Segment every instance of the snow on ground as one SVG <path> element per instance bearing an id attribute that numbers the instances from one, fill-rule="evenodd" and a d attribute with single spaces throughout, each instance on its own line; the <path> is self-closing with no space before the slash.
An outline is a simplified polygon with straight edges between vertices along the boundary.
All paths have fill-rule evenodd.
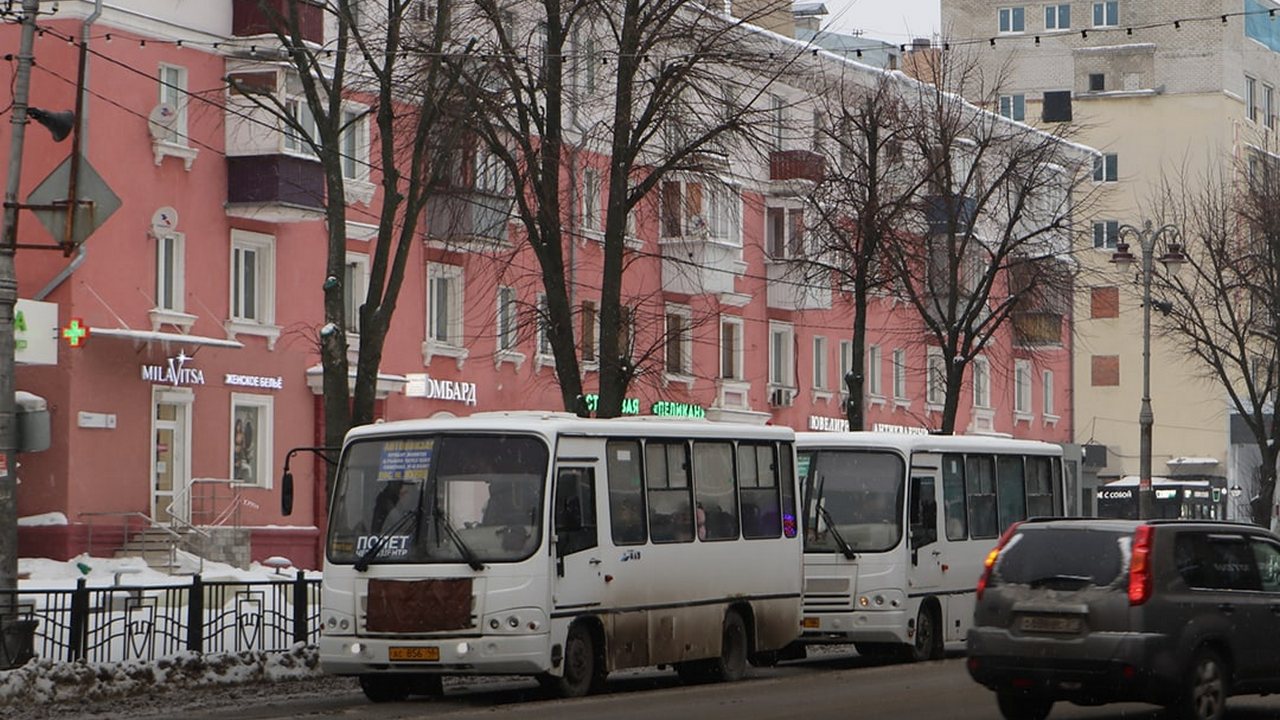
<path id="1" fill-rule="evenodd" d="M 287 652 L 199 653 L 186 652 L 151 662 L 136 661 L 92 663 L 83 662 L 59 663 L 37 658 L 21 668 L 0 672 L 0 716 L 10 718 L 21 709 L 30 714 L 33 707 L 53 708 L 149 694 L 159 690 L 188 689 L 282 681 L 319 677 L 317 649 L 299 644 Z M 38 558 L 19 559 L 19 590 L 74 588 L 81 577 L 89 587 L 170 585 L 190 581 L 190 576 L 170 575 L 149 568 L 141 557 L 101 558 L 82 555 L 65 562 Z M 254 563 L 246 570 L 204 559 L 201 574 L 205 580 L 293 580 L 297 571 L 291 568 L 280 570 Z M 319 573 L 307 572 L 307 577 L 319 577 Z M 201 559 L 188 556 L 198 564 Z"/>

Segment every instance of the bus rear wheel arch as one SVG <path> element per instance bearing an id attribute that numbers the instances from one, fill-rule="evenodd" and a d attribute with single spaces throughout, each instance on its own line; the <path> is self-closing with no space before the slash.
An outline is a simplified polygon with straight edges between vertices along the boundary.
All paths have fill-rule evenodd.
<path id="1" fill-rule="evenodd" d="M 747 675 L 749 658 L 752 653 L 752 637 L 742 609 L 732 607 L 726 613 L 722 622 L 722 634 L 720 656 L 708 659 L 679 662 L 675 665 L 677 673 L 683 682 L 692 684 L 712 682 L 734 682 L 742 679 Z"/>

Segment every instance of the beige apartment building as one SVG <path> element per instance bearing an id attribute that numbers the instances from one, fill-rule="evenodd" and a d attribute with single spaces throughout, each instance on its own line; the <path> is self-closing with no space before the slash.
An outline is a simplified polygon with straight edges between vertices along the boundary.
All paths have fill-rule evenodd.
<path id="1" fill-rule="evenodd" d="M 977 57 L 989 87 L 980 91 L 970 87 L 971 100 L 996 106 L 1002 114 L 1042 127 L 1068 122 L 1075 128 L 1074 138 L 1103 152 L 1094 173 L 1093 198 L 1085 203 L 1077 254 L 1082 268 L 1074 310 L 1073 380 L 1076 442 L 1086 447 L 1082 487 L 1087 509 L 1100 484 L 1139 473 L 1139 414 L 1143 383 L 1141 287 L 1134 269 L 1123 278 L 1110 262 L 1121 228 L 1153 220 L 1152 202 L 1162 178 L 1203 176 L 1206 169 L 1237 163 L 1257 147 L 1269 147 L 1267 134 L 1276 130 L 1275 88 L 1280 86 L 1280 19 L 1270 17 L 1280 4 L 1271 0 L 1081 0 L 1054 2 L 1017 0 L 941 0 L 944 44 L 948 51 Z M 1154 419 L 1152 476 L 1209 478 L 1225 499 L 1228 517 L 1244 517 L 1257 460 L 1221 386 L 1206 376 L 1205 370 L 1158 336 L 1159 312 L 1154 311 L 1150 380 Z M 1134 254 L 1141 258 L 1137 236 L 1124 234 Z M 1155 235 L 1156 257 L 1172 234 Z M 1002 68 L 1007 72 L 999 88 L 989 86 Z M 1189 253 L 1195 253 L 1195 238 L 1183 238 Z"/>

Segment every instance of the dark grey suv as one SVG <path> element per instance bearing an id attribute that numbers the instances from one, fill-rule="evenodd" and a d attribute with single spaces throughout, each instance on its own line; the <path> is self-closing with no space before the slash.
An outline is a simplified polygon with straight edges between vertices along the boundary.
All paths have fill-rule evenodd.
<path id="1" fill-rule="evenodd" d="M 1280 659 L 1275 649 L 1280 639 L 1280 539 L 1260 527 L 1233 523 L 1171 520 L 1050 519 L 1028 521 L 1011 526 L 988 557 L 978 588 L 974 624 L 967 637 L 969 671 L 974 679 L 996 692 L 1001 713 L 1010 720 L 1042 720 L 1058 700 L 1090 705 L 1118 701 L 1139 701 L 1165 705 L 1173 718 L 1221 720 L 1228 695 L 1280 691 Z"/>

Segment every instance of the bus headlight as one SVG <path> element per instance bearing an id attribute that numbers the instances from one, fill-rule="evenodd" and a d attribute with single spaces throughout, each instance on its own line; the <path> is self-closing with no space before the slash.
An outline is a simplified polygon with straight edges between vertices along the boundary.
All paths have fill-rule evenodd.
<path id="1" fill-rule="evenodd" d="M 885 590 L 866 593 L 858 596 L 857 603 L 859 609 L 872 610 L 884 610 L 897 609 L 902 606 L 901 592 L 893 590 Z"/>
<path id="2" fill-rule="evenodd" d="M 469 643 L 465 642 L 459 642 L 456 647 L 456 652 L 458 657 L 461 658 L 465 657 L 470 651 Z"/>

